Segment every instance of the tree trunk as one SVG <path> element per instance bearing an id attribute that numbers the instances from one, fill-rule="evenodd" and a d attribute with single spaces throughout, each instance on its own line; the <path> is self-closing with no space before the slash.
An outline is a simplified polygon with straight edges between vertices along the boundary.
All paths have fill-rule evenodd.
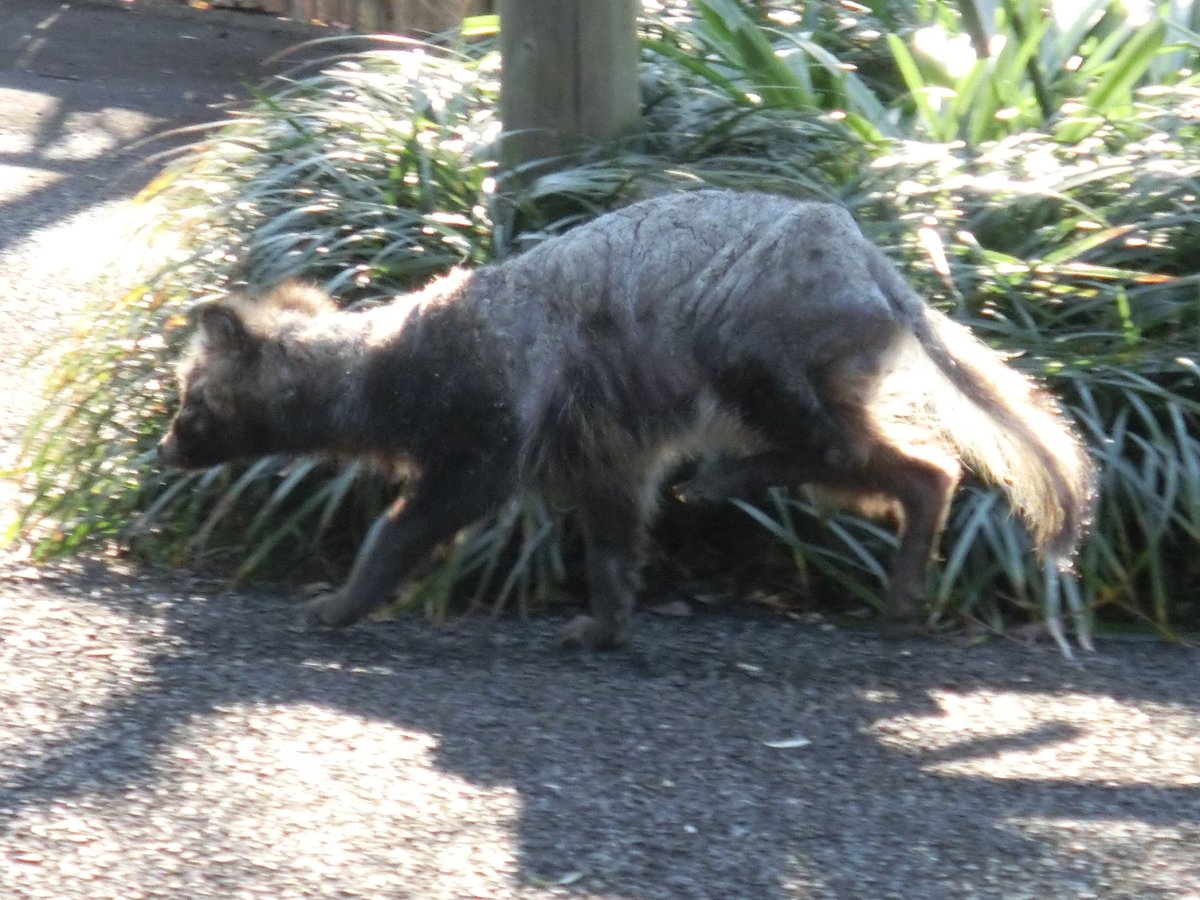
<path id="1" fill-rule="evenodd" d="M 637 16 L 638 0 L 500 0 L 502 69 L 501 88 L 501 111 L 506 133 L 505 156 L 510 165 L 549 160 L 571 150 L 580 138 L 601 140 L 618 135 L 634 123 L 639 115 Z"/>

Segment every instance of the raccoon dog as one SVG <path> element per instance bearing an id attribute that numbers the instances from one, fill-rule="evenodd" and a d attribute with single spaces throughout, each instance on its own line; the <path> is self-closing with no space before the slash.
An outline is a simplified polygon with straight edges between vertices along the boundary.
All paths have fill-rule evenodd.
<path id="1" fill-rule="evenodd" d="M 895 513 L 901 535 L 885 599 L 890 619 L 901 625 L 919 622 L 926 571 L 964 462 L 1004 488 L 1048 562 L 1067 565 L 1087 522 L 1093 478 L 1087 455 L 1047 394 L 962 328 L 924 304 L 841 208 L 763 195 L 707 191 L 660 197 L 611 213 L 498 265 L 454 273 L 385 306 L 345 313 L 316 288 L 289 281 L 259 296 L 235 295 L 202 308 L 199 331 L 180 369 L 181 408 L 159 448 L 163 462 L 195 468 L 263 454 L 332 454 L 414 467 L 417 480 L 372 526 L 344 587 L 306 607 L 310 623 L 334 627 L 351 624 L 394 595 L 407 576 L 441 544 L 524 488 L 536 488 L 579 512 L 585 536 L 591 611 L 564 628 L 563 642 L 608 649 L 628 640 L 643 544 L 663 481 L 681 459 L 701 459 L 698 475 L 677 488 L 684 499 L 709 502 L 775 485 L 808 485 L 839 499 Z"/>

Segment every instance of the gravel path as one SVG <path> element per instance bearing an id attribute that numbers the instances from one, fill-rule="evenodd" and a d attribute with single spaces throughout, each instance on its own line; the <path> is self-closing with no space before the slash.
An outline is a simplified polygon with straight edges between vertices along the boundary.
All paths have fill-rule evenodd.
<path id="1" fill-rule="evenodd" d="M 919 640 L 902 644 L 746 609 L 682 618 L 641 615 L 636 649 L 602 657 L 552 652 L 555 622 L 374 623 L 334 636 L 298 633 L 290 594 L 263 590 L 227 594 L 187 574 L 145 572 L 87 560 L 37 569 L 14 558 L 0 565 L 0 894 L 20 898 L 258 897 L 951 898 L 1200 898 L 1200 653 L 1155 642 L 1105 644 L 1080 667 L 1048 647 Z M 265 57 L 300 33 L 262 18 L 156 10 L 154 21 L 114 5 L 0 0 L 0 341 L 23 347 L 30 334 L 70 328 L 71 313 L 108 271 L 125 233 L 121 221 L 137 177 L 119 178 L 141 153 L 128 142 L 171 122 L 199 120 Z M 34 404 L 39 373 L 0 359 L 0 440 L 9 441 Z"/>
<path id="2" fill-rule="evenodd" d="M 902 645 L 757 614 L 641 619 L 637 651 L 583 658 L 549 652 L 555 623 L 476 622 L 440 629 L 415 620 L 372 624 L 335 637 L 294 633 L 289 598 L 277 595 L 217 597 L 207 584 L 85 567 L 79 571 L 13 569 L 3 580 L 4 681 L 0 718 L 0 807 L 10 867 L 0 878 L 0 893 L 24 897 L 822 897 L 1184 897 L 1200 883 L 1200 719 L 1195 690 L 1196 654 L 1154 644 L 1112 646 L 1076 669 L 1051 649 L 923 643 Z"/>

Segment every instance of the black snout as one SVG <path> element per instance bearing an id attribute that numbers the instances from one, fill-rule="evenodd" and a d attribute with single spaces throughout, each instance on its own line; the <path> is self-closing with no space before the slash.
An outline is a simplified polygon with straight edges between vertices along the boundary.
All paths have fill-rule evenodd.
<path id="1" fill-rule="evenodd" d="M 173 469 L 196 470 L 208 468 L 238 458 L 238 454 L 231 451 L 228 441 L 218 441 L 193 434 L 185 420 L 177 419 L 168 432 L 158 443 L 156 447 L 158 457 L 162 464 Z"/>
<path id="2" fill-rule="evenodd" d="M 168 466 L 174 466 L 178 465 L 178 445 L 173 432 L 168 432 L 157 444 L 156 449 L 159 461 Z"/>

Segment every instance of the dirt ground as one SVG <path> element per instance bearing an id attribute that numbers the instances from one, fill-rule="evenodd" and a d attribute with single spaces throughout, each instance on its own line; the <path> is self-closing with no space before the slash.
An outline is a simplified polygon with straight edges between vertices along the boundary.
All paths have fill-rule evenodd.
<path id="1" fill-rule="evenodd" d="M 552 650 L 557 621 L 470 621 L 439 627 L 414 618 L 374 623 L 336 635 L 300 633 L 288 590 L 228 592 L 187 573 L 148 572 L 91 559 L 35 568 L 14 554 L 0 566 L 0 896 L 20 898 L 254 897 L 937 898 L 1200 898 L 1200 695 L 1197 652 L 1155 641 L 1108 643 L 1076 664 L 1048 646 L 930 640 L 899 643 L 739 606 L 686 618 L 641 614 L 632 650 L 582 657 Z M 129 240 L 130 197 L 155 171 L 134 165 L 163 145 L 138 141 L 169 126 L 208 121 L 263 74 L 262 61 L 312 31 L 263 17 L 126 4 L 0 0 L 0 337 L 10 349 L 74 328 L 82 299 L 106 288 Z M 19 428 L 39 402 L 40 366 L 27 367 L 14 351 L 0 357 L 0 437 L 8 463 Z"/>

